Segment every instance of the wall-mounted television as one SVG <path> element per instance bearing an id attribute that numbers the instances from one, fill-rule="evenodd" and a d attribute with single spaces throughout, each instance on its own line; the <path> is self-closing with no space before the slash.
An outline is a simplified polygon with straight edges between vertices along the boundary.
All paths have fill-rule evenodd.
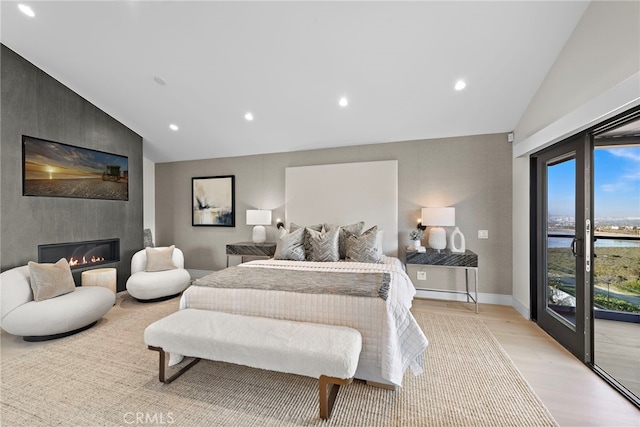
<path id="1" fill-rule="evenodd" d="M 116 200 L 128 201 L 128 157 L 22 135 L 23 152 L 23 196 L 59 197 Z"/>

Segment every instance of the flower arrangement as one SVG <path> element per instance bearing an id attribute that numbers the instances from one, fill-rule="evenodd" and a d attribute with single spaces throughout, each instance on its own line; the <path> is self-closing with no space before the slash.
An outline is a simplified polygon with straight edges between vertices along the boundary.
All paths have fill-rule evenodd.
<path id="1" fill-rule="evenodd" d="M 422 240 L 424 234 L 423 230 L 419 229 L 414 229 L 409 233 L 410 240 L 418 241 Z"/>

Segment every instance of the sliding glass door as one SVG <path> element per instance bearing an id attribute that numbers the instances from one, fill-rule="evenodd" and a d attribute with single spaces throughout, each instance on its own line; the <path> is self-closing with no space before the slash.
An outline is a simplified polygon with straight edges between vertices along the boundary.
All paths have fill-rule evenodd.
<path id="1" fill-rule="evenodd" d="M 631 112 L 597 126 L 532 156 L 532 295 L 535 305 L 532 309 L 532 316 L 544 330 L 640 407 L 640 283 L 640 109 Z"/>

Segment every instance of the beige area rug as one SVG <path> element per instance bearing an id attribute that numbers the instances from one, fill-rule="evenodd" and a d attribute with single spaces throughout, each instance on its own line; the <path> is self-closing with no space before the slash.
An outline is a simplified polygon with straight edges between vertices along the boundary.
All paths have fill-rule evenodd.
<path id="1" fill-rule="evenodd" d="M 478 319 L 436 314 L 418 314 L 418 320 L 430 341 L 425 357 L 425 372 L 416 378 L 408 371 L 402 388 L 395 392 L 367 386 L 359 381 L 341 388 L 330 421 L 319 420 L 317 379 L 265 371 L 224 363 L 202 361 L 173 383 L 165 386 L 157 381 L 158 353 L 147 349 L 142 338 L 144 327 L 176 309 L 177 300 L 153 304 L 140 304 L 113 320 L 103 321 L 91 329 L 2 362 L 1 372 L 0 419 L 2 426 L 118 426 L 139 425 L 214 426 L 555 426 L 555 422 L 482 321 Z"/>

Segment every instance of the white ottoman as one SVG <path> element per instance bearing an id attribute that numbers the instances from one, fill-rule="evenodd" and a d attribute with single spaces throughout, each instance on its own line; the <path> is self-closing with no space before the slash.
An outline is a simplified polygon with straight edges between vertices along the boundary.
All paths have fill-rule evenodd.
<path id="1" fill-rule="evenodd" d="M 83 271 L 81 276 L 82 286 L 101 286 L 110 289 L 115 295 L 117 292 L 117 272 L 116 268 L 98 268 L 100 269 L 95 269 Z"/>

